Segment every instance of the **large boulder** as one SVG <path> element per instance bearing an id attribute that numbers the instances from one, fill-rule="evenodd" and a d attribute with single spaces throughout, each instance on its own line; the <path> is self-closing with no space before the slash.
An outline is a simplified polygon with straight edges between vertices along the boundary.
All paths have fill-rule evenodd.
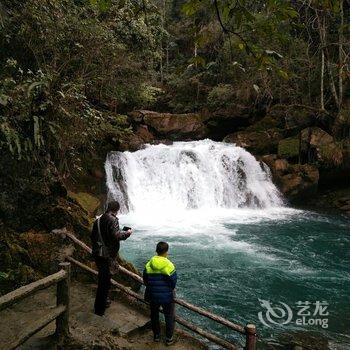
<path id="1" fill-rule="evenodd" d="M 233 143 L 237 145 L 246 149 L 254 154 L 261 155 L 269 153 L 275 153 L 277 150 L 278 144 L 281 139 L 283 139 L 283 134 L 281 130 L 277 129 L 271 129 L 264 131 L 242 131 L 231 134 L 225 137 L 223 141 L 229 143 Z"/>
<path id="2" fill-rule="evenodd" d="M 207 126 L 210 138 L 216 140 L 222 140 L 227 134 L 232 133 L 238 130 L 243 127 L 247 127 L 251 124 L 252 116 L 254 112 L 251 107 L 243 106 L 245 105 L 236 104 L 231 108 L 221 108 L 209 113 L 208 112 L 208 117 L 205 121 L 205 125 Z"/>
<path id="3" fill-rule="evenodd" d="M 152 111 L 141 110 L 139 111 L 135 111 L 129 114 L 130 121 L 134 124 L 144 124 L 159 138 L 165 137 L 171 140 L 196 139 L 202 139 L 208 136 L 208 130 L 204 123 L 208 116 L 203 116 L 199 114 L 193 113 L 182 114 L 160 113 Z"/>
<path id="4" fill-rule="evenodd" d="M 334 121 L 334 123 L 332 129 L 332 133 L 336 139 L 340 140 L 344 139 L 348 139 L 350 135 L 350 108 L 346 109 L 344 109 L 339 112 Z"/>
<path id="5" fill-rule="evenodd" d="M 262 161 L 270 167 L 273 178 L 274 181 L 284 195 L 292 202 L 299 202 L 309 196 L 315 195 L 317 191 L 319 176 L 319 172 L 316 166 L 307 164 L 301 165 L 291 165 L 287 160 L 279 158 L 277 155 L 269 155 L 261 157 Z"/>
<path id="6" fill-rule="evenodd" d="M 248 127 L 246 130 L 249 131 L 265 131 L 271 129 L 278 129 L 283 130 L 285 127 L 285 119 L 280 116 L 276 116 L 268 114 L 264 116 L 264 117 Z"/>
<path id="7" fill-rule="evenodd" d="M 154 135 L 150 132 L 148 127 L 145 125 L 139 125 L 134 132 L 134 133 L 129 136 L 122 141 L 119 148 L 122 151 L 136 151 L 140 149 L 145 145 L 143 144 L 152 143 L 155 139 Z"/>
<path id="8" fill-rule="evenodd" d="M 270 120 L 274 120 L 279 125 L 278 127 L 282 128 L 287 131 L 290 135 L 303 129 L 312 126 L 316 125 L 323 128 L 329 129 L 333 119 L 326 111 L 302 105 L 275 105 L 267 110 L 267 116 Z"/>
<path id="9" fill-rule="evenodd" d="M 332 136 L 320 128 L 316 127 L 310 127 L 302 130 L 299 135 L 281 140 L 278 145 L 278 156 L 295 161 L 298 159 L 303 163 L 309 162 L 317 163 L 322 168 L 330 168 L 340 166 L 343 161 L 343 154 L 341 149 L 334 140 Z"/>

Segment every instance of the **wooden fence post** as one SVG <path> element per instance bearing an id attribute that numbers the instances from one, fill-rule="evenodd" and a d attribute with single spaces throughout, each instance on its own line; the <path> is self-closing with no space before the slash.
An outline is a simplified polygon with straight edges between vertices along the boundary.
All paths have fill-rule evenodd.
<path id="1" fill-rule="evenodd" d="M 58 338 L 59 343 L 63 342 L 63 341 L 69 334 L 69 326 L 70 304 L 70 280 L 71 266 L 69 262 L 63 262 L 59 264 L 61 269 L 65 270 L 67 274 L 65 278 L 61 281 L 57 283 L 57 306 L 61 305 L 65 305 L 65 310 L 56 320 L 56 334 Z"/>
<path id="2" fill-rule="evenodd" d="M 256 328 L 254 324 L 247 324 L 245 328 L 246 332 L 246 343 L 245 350 L 256 350 Z"/>

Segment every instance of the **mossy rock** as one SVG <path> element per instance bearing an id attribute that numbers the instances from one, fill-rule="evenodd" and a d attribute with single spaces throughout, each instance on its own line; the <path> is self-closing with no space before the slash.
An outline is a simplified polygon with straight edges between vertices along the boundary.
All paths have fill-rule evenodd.
<path id="1" fill-rule="evenodd" d="M 68 191 L 68 196 L 77 202 L 90 216 L 94 216 L 101 205 L 101 203 L 99 199 L 88 193 L 84 192 L 80 192 L 76 193 L 71 191 Z"/>
<path id="2" fill-rule="evenodd" d="M 306 127 L 308 127 L 320 122 L 326 122 L 328 115 L 324 111 L 302 105 L 274 105 L 268 110 L 267 115 L 277 120 L 283 121 L 283 125 L 282 128 L 288 130 L 300 130 Z"/>
<path id="3" fill-rule="evenodd" d="M 255 131 L 242 131 L 227 135 L 222 142 L 233 143 L 240 147 L 242 147 L 254 154 L 268 154 L 275 153 L 279 142 L 283 137 L 283 131 L 279 129 L 271 129 L 259 132 Z"/>
<path id="4" fill-rule="evenodd" d="M 252 125 L 245 130 L 250 131 L 258 131 L 258 132 L 276 128 L 279 129 L 283 129 L 284 127 L 284 119 L 280 116 L 274 116 L 268 115 L 256 123 Z"/>
<path id="5" fill-rule="evenodd" d="M 300 141 L 298 137 L 292 137 L 281 140 L 278 145 L 278 154 L 281 158 L 292 159 L 298 158 L 300 150 Z"/>

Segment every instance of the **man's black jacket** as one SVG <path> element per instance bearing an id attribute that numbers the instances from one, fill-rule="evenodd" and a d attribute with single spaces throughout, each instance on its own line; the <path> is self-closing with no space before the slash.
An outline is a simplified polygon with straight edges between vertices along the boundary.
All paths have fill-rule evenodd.
<path id="1" fill-rule="evenodd" d="M 126 231 L 121 231 L 119 227 L 119 221 L 117 217 L 109 212 L 107 212 L 100 217 L 100 229 L 102 238 L 105 245 L 107 247 L 108 255 L 110 255 L 105 258 L 115 258 L 117 255 L 120 248 L 120 240 L 125 240 L 131 235 Z M 94 252 L 96 252 L 98 248 L 97 243 L 99 242 L 98 227 L 97 220 L 95 220 L 92 231 L 91 237 L 92 243 L 92 247 L 93 255 L 95 255 Z"/>

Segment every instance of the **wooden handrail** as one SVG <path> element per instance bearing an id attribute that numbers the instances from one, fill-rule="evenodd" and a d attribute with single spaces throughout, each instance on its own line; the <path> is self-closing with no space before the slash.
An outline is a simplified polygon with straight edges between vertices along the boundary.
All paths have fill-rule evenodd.
<path id="1" fill-rule="evenodd" d="M 57 307 L 46 313 L 44 317 L 34 321 L 29 328 L 25 330 L 21 329 L 16 336 L 16 339 L 9 342 L 5 348 L 11 350 L 16 348 L 53 321 L 56 320 L 56 334 L 58 337 L 59 342 L 62 342 L 69 333 L 69 315 L 70 307 L 69 303 L 70 295 L 70 263 L 66 262 L 59 264 L 62 269 L 56 273 L 34 282 L 19 288 L 1 297 L 0 298 L 0 310 L 4 309 L 21 300 L 35 293 L 40 290 L 47 288 L 53 285 L 57 284 Z"/>
<path id="2" fill-rule="evenodd" d="M 56 335 L 58 339 L 59 343 L 62 343 L 69 334 L 69 329 L 70 307 L 70 283 L 71 267 L 69 262 L 60 262 L 60 267 L 64 270 L 66 274 L 66 278 L 62 280 L 57 283 L 57 306 L 61 305 L 65 305 L 65 312 L 60 315 L 56 318 Z"/>
<path id="3" fill-rule="evenodd" d="M 246 330 L 243 326 L 236 324 L 222 317 L 210 312 L 179 298 L 175 298 L 174 302 L 190 310 L 210 319 L 244 335 L 246 334 Z M 91 254 L 92 252 L 91 248 L 77 238 L 71 233 L 65 230 L 55 230 L 52 232 L 65 235 L 82 248 Z M 132 278 L 143 285 L 143 281 L 142 277 L 130 271 L 122 266 L 119 266 L 118 268 L 120 272 Z"/>
<path id="4" fill-rule="evenodd" d="M 0 310 L 4 309 L 10 306 L 16 302 L 29 296 L 40 290 L 45 289 L 58 282 L 66 278 L 67 275 L 65 270 L 61 270 L 56 273 L 34 282 L 19 288 L 1 297 L 0 298 Z"/>
<path id="5" fill-rule="evenodd" d="M 66 308 L 63 304 L 47 312 L 44 317 L 38 319 L 34 319 L 29 329 L 24 330 L 20 330 L 16 335 L 16 339 L 9 342 L 5 345 L 3 349 L 7 349 L 11 350 L 16 348 L 21 345 L 32 336 L 36 334 L 50 323 L 54 321 L 54 320 L 65 312 Z"/>

